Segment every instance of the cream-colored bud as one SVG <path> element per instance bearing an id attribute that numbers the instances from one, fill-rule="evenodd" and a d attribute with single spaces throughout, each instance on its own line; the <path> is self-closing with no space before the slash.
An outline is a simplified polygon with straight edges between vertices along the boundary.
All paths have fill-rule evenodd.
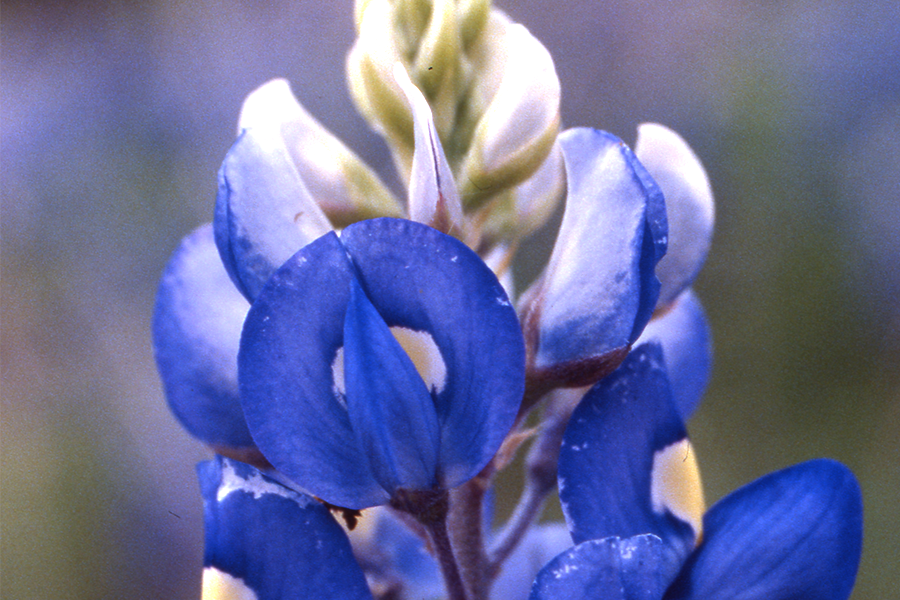
<path id="1" fill-rule="evenodd" d="M 524 26 L 511 23 L 499 13 L 493 12 L 482 42 L 473 51 L 473 63 L 479 82 L 473 102 L 482 104 L 486 107 L 478 122 L 459 178 L 465 207 L 470 208 L 478 206 L 493 195 L 530 177 L 546 159 L 555 141 L 559 126 L 560 85 L 550 53 Z"/>
<path id="2" fill-rule="evenodd" d="M 508 191 L 501 194 L 493 199 L 481 209 L 482 225 L 482 238 L 487 241 L 500 240 L 520 240 L 528 236 L 546 223 L 559 205 L 565 193 L 565 172 L 562 152 L 559 144 L 554 144 L 550 154 L 544 162 L 529 179 Z"/>
<path id="3" fill-rule="evenodd" d="M 405 49 L 401 48 L 395 28 L 392 4 L 387 0 L 368 0 L 361 9 L 358 37 L 348 56 L 347 63 L 348 80 L 351 96 L 362 114 L 376 130 L 385 135 L 395 154 L 395 160 L 399 166 L 411 159 L 414 144 L 413 135 L 413 120 L 404 96 L 393 77 L 393 66 L 398 62 L 407 65 Z"/>
<path id="4" fill-rule="evenodd" d="M 275 79 L 263 85 L 249 95 L 244 103 L 239 120 L 239 130 L 269 128 L 279 133 L 300 178 L 315 201 L 335 226 L 342 227 L 355 221 L 380 216 L 402 216 L 402 207 L 375 174 L 351 151 L 306 111 L 293 95 L 286 79 Z"/>
<path id="5" fill-rule="evenodd" d="M 456 4 L 454 0 L 435 0 L 428 22 L 415 51 L 415 57 L 411 69 L 413 77 L 431 105 L 437 130 L 444 139 L 448 137 L 455 123 L 456 113 L 458 108 L 457 95 L 458 82 L 460 75 L 461 42 Z"/>
<path id="6" fill-rule="evenodd" d="M 491 11 L 491 0 L 458 0 L 457 4 L 460 24 L 460 31 L 464 49 L 470 48 L 473 42 L 479 37 L 488 21 L 488 18 Z"/>

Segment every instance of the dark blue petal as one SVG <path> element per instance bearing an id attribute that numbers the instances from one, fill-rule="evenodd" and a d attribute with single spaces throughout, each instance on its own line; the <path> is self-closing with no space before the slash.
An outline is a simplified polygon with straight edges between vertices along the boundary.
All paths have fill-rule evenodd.
<path id="1" fill-rule="evenodd" d="M 218 457 L 198 466 L 205 515 L 204 600 L 245 597 L 222 592 L 242 590 L 254 592 L 256 600 L 291 600 L 301 598 L 326 598 L 330 600 L 359 600 L 372 598 L 361 570 L 355 560 L 345 533 L 322 504 L 309 497 L 288 489 L 245 464 Z"/>
<path id="2" fill-rule="evenodd" d="M 808 462 L 765 476 L 729 495 L 710 509 L 704 520 L 705 528 L 704 539 L 665 598 L 670 600 L 724 598 L 739 600 L 846 600 L 852 590 L 860 557 L 862 534 L 862 499 L 857 481 L 849 469 L 834 461 L 822 459 Z"/>
<path id="3" fill-rule="evenodd" d="M 565 214 L 543 281 L 531 309 L 538 315 L 539 341 L 535 358 L 536 369 L 550 369 L 568 363 L 598 358 L 629 345 L 637 338 L 652 313 L 658 297 L 659 283 L 654 273 L 655 266 L 666 251 L 666 228 L 664 202 L 658 188 L 625 144 L 609 133 L 588 129 L 572 129 L 561 134 L 559 140 L 564 152 L 568 185 Z"/>
<path id="4" fill-rule="evenodd" d="M 219 172 L 219 184 L 215 215 L 216 243 L 229 274 L 243 294 L 253 302 L 270 275 L 285 261 L 301 248 L 331 230 L 329 221 L 309 192 L 294 165 L 278 126 L 245 129 L 226 156 Z"/>
<path id="5" fill-rule="evenodd" d="M 711 370 L 712 354 L 709 329 L 703 308 L 693 291 L 689 289 L 681 294 L 663 315 L 651 320 L 635 345 L 639 345 L 647 341 L 657 341 L 662 345 L 668 374 L 677 406 L 682 419 L 686 421 L 698 406 L 707 386 Z"/>
<path id="6" fill-rule="evenodd" d="M 496 452 L 511 427 L 519 408 L 524 388 L 524 343 L 516 314 L 496 277 L 477 255 L 458 240 L 423 225 L 409 221 L 384 218 L 355 223 L 342 232 L 341 239 L 356 266 L 366 295 L 388 325 L 426 334 L 439 351 L 444 370 L 432 369 L 434 376 L 425 378 L 434 396 L 441 431 L 439 484 L 447 488 L 456 486 L 478 473 Z"/>
<path id="7" fill-rule="evenodd" d="M 625 539 L 615 537 L 584 542 L 558 556 L 543 568 L 535 580 L 529 600 L 661 600 L 666 585 L 660 574 L 660 564 L 663 560 L 663 542 L 654 535 L 639 535 Z"/>
<path id="8" fill-rule="evenodd" d="M 696 462 L 682 422 L 675 408 L 662 360 L 661 349 L 657 344 L 649 343 L 635 349 L 617 370 L 590 390 L 574 412 L 564 436 L 559 462 L 559 489 L 564 513 L 575 542 L 610 537 L 629 537 L 650 532 L 662 538 L 669 567 L 666 575 L 672 579 L 692 549 L 699 530 L 703 507 Z"/>
<path id="9" fill-rule="evenodd" d="M 352 430 L 342 391 L 343 382 L 335 379 L 338 351 L 343 345 L 344 318 L 349 300 L 353 269 L 345 250 L 335 234 L 331 233 L 308 245 L 289 260 L 275 273 L 262 291 L 248 314 L 242 337 L 239 358 L 239 375 L 241 398 L 248 424 L 260 449 L 272 464 L 305 490 L 335 505 L 356 509 L 386 502 L 389 496 L 375 479 Z"/>
<path id="10" fill-rule="evenodd" d="M 376 478 L 384 489 L 392 495 L 399 488 L 426 490 L 435 487 L 440 434 L 434 401 L 416 367 L 354 279 L 351 286 L 350 302 L 346 314 L 344 332 L 344 369 L 347 403 L 351 424 Z"/>
<path id="11" fill-rule="evenodd" d="M 211 445 L 236 448 L 254 447 L 238 398 L 237 357 L 241 328 L 249 305 L 230 280 L 217 253 L 210 224 L 205 225 L 186 236 L 168 263 L 159 284 L 153 320 L 153 341 L 157 364 L 170 407 L 183 426 L 193 435 Z"/>

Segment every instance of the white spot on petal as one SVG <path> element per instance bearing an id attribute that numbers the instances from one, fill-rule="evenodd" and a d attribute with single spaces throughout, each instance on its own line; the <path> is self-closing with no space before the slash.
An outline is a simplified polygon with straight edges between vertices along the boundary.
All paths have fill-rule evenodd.
<path id="1" fill-rule="evenodd" d="M 444 390 L 446 383 L 447 369 L 440 350 L 429 332 L 417 331 L 402 327 L 396 326 L 390 329 L 395 338 L 410 358 L 429 390 L 438 394 Z"/>
<path id="2" fill-rule="evenodd" d="M 344 366 L 344 347 L 339 347 L 331 366 L 333 385 L 332 390 L 338 403 L 347 411 L 346 398 L 346 390 Z"/>
<path id="3" fill-rule="evenodd" d="M 292 500 L 302 508 L 307 506 L 310 500 L 276 483 L 266 479 L 259 473 L 255 471 L 247 480 L 238 474 L 230 463 L 223 462 L 222 480 L 217 493 L 217 501 L 221 502 L 233 492 L 243 492 L 252 494 L 254 499 L 258 499 L 267 494 L 279 496 Z"/>

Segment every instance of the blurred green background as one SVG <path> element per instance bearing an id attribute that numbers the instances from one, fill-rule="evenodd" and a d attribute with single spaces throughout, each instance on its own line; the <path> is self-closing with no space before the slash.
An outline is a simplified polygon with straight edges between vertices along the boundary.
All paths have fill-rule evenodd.
<path id="1" fill-rule="evenodd" d="M 203 519 L 192 466 L 210 453 L 184 433 L 168 413 L 155 372 L 148 331 L 157 277 L 179 238 L 212 215 L 218 165 L 232 141 L 240 103 L 247 93 L 270 77 L 287 76 L 303 104 L 383 173 L 390 172 L 385 149 L 353 109 L 343 85 L 343 60 L 353 38 L 350 1 L 172 0 L 168 2 L 2 2 L 2 49 L 2 384 L 1 595 L 8 600 L 115 598 L 185 599 L 198 598 Z M 865 497 L 867 533 L 855 600 L 889 599 L 900 586 L 900 505 L 900 110 L 900 5 L 895 0 L 754 2 L 687 0 L 660 3 L 510 0 L 498 4 L 529 27 L 553 53 L 563 85 L 563 122 L 605 128 L 631 142 L 639 121 L 658 121 L 679 130 L 703 159 L 717 197 L 717 232 L 709 262 L 696 285 L 710 315 L 715 341 L 714 377 L 704 404 L 690 424 L 710 501 L 771 470 L 818 456 L 838 458 L 857 472 Z M 553 235 L 545 233 L 526 249 L 525 258 L 541 256 Z"/>

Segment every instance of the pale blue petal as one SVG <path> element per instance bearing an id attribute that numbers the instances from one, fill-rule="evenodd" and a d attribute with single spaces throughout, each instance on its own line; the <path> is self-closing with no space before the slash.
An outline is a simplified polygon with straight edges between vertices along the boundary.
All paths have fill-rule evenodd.
<path id="1" fill-rule="evenodd" d="M 662 306 L 674 301 L 679 294 L 690 285 L 702 267 L 711 244 L 714 222 L 714 206 L 711 188 L 703 166 L 688 145 L 678 134 L 659 124 L 648 123 L 640 125 L 635 150 L 637 157 L 660 187 L 665 198 L 668 222 L 669 245 L 667 254 L 659 263 L 656 273 L 662 284 L 659 301 Z"/>
<path id="2" fill-rule="evenodd" d="M 170 408 L 185 428 L 193 435 L 211 445 L 238 448 L 254 447 L 238 397 L 237 357 L 241 328 L 249 305 L 230 280 L 217 253 L 211 225 L 204 225 L 185 237 L 167 265 L 159 285 L 153 319 L 153 341 L 156 360 Z"/>
<path id="3" fill-rule="evenodd" d="M 649 322 L 635 346 L 650 341 L 656 341 L 662 345 L 668 374 L 676 404 L 682 419 L 686 421 L 698 406 L 707 386 L 711 372 L 712 352 L 709 328 L 704 311 L 696 295 L 691 289 L 686 289 L 661 316 L 655 317 Z"/>
<path id="4" fill-rule="evenodd" d="M 534 365 L 537 370 L 565 370 L 566 364 L 598 360 L 613 352 L 626 348 L 637 338 L 656 304 L 660 284 L 652 271 L 665 251 L 666 233 L 664 204 L 659 190 L 629 149 L 617 138 L 605 132 L 588 129 L 570 129 L 559 137 L 565 156 L 568 190 L 564 217 L 548 267 L 530 308 L 537 317 L 539 333 Z"/>
<path id="5" fill-rule="evenodd" d="M 299 249 L 331 230 L 331 225 L 298 173 L 278 127 L 272 126 L 244 130 L 226 156 L 219 172 L 219 183 L 215 215 L 216 242 L 226 268 L 237 286 L 248 299 L 253 301 L 270 275 Z"/>

